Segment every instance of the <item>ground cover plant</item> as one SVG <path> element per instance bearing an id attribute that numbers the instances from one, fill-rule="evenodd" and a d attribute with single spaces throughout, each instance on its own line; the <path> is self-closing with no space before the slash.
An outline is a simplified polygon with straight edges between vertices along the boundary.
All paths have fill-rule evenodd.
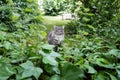
<path id="1" fill-rule="evenodd" d="M 120 78 L 120 36 L 119 31 L 120 33 L 120 15 L 119 13 L 120 9 L 119 4 L 119 0 L 109 0 L 111 1 L 106 0 L 102 1 L 98 0 L 73 0 L 72 7 L 68 7 L 69 11 L 74 12 L 79 17 L 75 19 L 77 20 L 72 20 L 72 22 L 69 20 L 63 20 L 57 16 L 42 16 L 40 11 L 38 7 L 37 0 L 1 0 L 0 3 L 0 60 L 0 80 L 119 80 Z M 46 36 L 49 31 L 52 30 L 54 25 L 62 26 L 65 25 L 65 38 L 64 42 L 60 48 L 58 52 L 53 51 L 54 46 L 47 44 Z M 102 13 L 98 12 L 102 9 Z"/>
<path id="2" fill-rule="evenodd" d="M 75 49 L 73 50 L 73 54 L 69 55 L 71 56 L 71 58 L 66 57 L 71 60 L 72 57 L 72 61 L 76 63 L 77 59 L 72 56 L 77 54 L 74 54 L 74 50 L 80 51 L 82 56 L 82 60 L 79 56 L 78 61 L 77 65 L 78 64 L 80 64 L 80 68 L 83 64 L 84 65 L 83 70 L 85 69 L 85 74 L 88 76 L 87 79 L 100 80 L 101 76 L 103 80 L 109 79 L 114 80 L 115 80 L 119 79 L 119 75 L 118 70 L 116 70 L 116 68 L 119 64 L 118 60 L 117 62 L 116 63 L 116 59 L 119 60 L 120 59 L 116 56 L 113 57 L 111 53 L 119 55 L 119 48 L 120 47 L 116 46 L 120 44 L 118 43 L 120 39 L 119 36 L 120 36 L 119 34 L 120 28 L 119 30 L 120 23 L 119 19 L 120 15 L 120 8 L 119 1 L 115 1 L 109 0 L 111 1 L 103 0 L 105 1 L 93 0 L 82 0 L 78 1 L 73 1 L 75 2 L 74 6 L 74 12 L 77 14 L 78 18 L 68 24 L 67 25 L 67 31 L 69 35 L 74 34 L 76 34 L 72 40 L 70 41 L 77 42 L 77 46 L 75 43 L 71 44 L 77 47 L 77 49 L 76 50 L 75 47 L 71 47 Z M 114 57 L 115 59 L 113 59 Z M 79 60 L 80 58 L 81 60 Z M 114 69 L 115 71 L 113 71 Z"/>
<path id="3" fill-rule="evenodd" d="M 0 1 L 0 40 L 0 80 L 7 80 L 11 79 L 18 80 L 25 79 L 23 80 L 30 79 L 34 79 L 32 78 L 38 79 L 40 75 L 43 71 L 40 67 L 41 66 L 35 66 L 38 64 L 34 61 L 37 59 L 41 59 L 41 57 L 39 56 L 37 56 L 38 50 L 40 49 L 39 45 L 42 45 L 42 41 L 44 33 L 42 32 L 45 30 L 44 26 L 41 25 L 42 20 L 37 4 L 36 0 L 4 0 Z"/>

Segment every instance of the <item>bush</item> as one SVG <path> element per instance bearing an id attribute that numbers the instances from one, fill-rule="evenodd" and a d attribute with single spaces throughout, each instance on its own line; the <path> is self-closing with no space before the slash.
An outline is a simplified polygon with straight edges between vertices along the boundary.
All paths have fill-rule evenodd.
<path id="1" fill-rule="evenodd" d="M 44 0 L 43 6 L 45 14 L 46 15 L 52 15 L 53 16 L 58 15 L 64 12 L 65 11 L 69 12 L 70 11 L 69 8 L 72 9 L 74 9 L 71 7 L 73 7 L 72 3 L 75 1 L 63 0 Z"/>
<path id="2" fill-rule="evenodd" d="M 116 80 L 120 79 L 119 68 L 119 61 L 120 57 L 118 56 L 120 53 L 120 36 L 119 34 L 120 30 L 119 26 L 120 22 L 119 23 L 120 13 L 120 9 L 119 0 L 112 0 L 108 1 L 106 0 L 102 1 L 98 0 L 81 0 L 79 1 L 77 0 L 74 6 L 74 11 L 77 15 L 78 16 L 77 20 L 73 21 L 70 23 L 68 23 L 68 27 L 69 25 L 70 27 L 65 28 L 70 32 L 72 32 L 72 35 L 74 35 L 74 38 L 71 38 L 71 33 L 70 36 L 66 41 L 69 44 L 64 44 L 63 47 L 63 51 L 60 52 L 65 55 L 63 55 L 64 59 L 69 62 L 76 65 L 77 66 L 82 70 L 81 74 L 83 74 L 83 78 L 79 80 L 88 80 L 86 79 L 93 80 L 100 80 L 98 79 L 108 80 L 106 79 Z M 76 26 L 75 27 L 71 27 L 71 24 L 72 26 Z M 74 32 L 77 31 L 76 33 Z M 72 47 L 69 46 L 71 45 Z"/>
<path id="3" fill-rule="evenodd" d="M 111 37 L 108 35 L 106 34 L 109 34 L 113 35 L 113 38 L 115 34 L 114 33 L 118 31 L 119 19 L 120 15 L 119 17 L 120 9 L 119 0 L 118 1 L 114 1 L 110 0 L 111 1 L 104 0 L 106 1 L 101 1 L 97 0 L 95 1 L 87 0 L 89 1 L 83 0 L 79 1 L 75 1 L 77 2 L 73 5 L 76 6 L 72 8 L 74 8 L 74 12 L 76 13 L 78 18 L 77 19 L 76 25 L 77 23 L 79 28 L 79 29 L 89 33 L 92 34 L 96 33 L 100 36 L 104 36 L 103 35 L 107 37 Z M 114 34 L 111 34 L 112 33 Z"/>
<path id="4" fill-rule="evenodd" d="M 54 16 L 59 14 L 60 11 L 64 9 L 63 8 L 61 2 L 57 0 L 44 0 L 43 6 L 45 13 L 45 15 L 54 15 Z"/>
<path id="5" fill-rule="evenodd" d="M 77 34 L 78 31 L 76 30 L 80 30 L 77 28 L 79 28 L 77 24 L 76 25 L 76 21 L 71 21 L 67 23 L 65 29 L 65 33 L 69 35 L 70 33 L 70 35 L 73 34 Z"/>
<path id="6" fill-rule="evenodd" d="M 1 0 L 0 3 L 0 42 L 0 80 L 7 80 L 12 79 L 16 80 L 27 79 L 38 79 L 41 74 L 43 71 L 41 67 L 39 66 L 37 66 L 37 62 L 34 61 L 38 59 L 41 60 L 40 54 L 38 57 L 38 52 L 41 48 L 39 46 L 43 45 L 42 41 L 44 37 L 44 30 L 45 30 L 41 22 L 42 22 L 42 20 L 40 12 L 38 8 L 36 0 Z"/>
<path id="7" fill-rule="evenodd" d="M 1 5 L 0 12 L 1 16 L 0 14 L 0 20 L 1 24 L 0 25 L 7 29 L 9 30 L 7 31 L 16 31 L 16 30 L 21 28 L 22 29 L 28 29 L 30 25 L 31 24 L 36 22 L 39 23 L 41 22 L 41 17 L 38 15 L 40 14 L 39 10 L 36 5 L 38 4 L 36 3 L 29 5 L 31 3 L 35 1 L 36 0 L 30 1 L 32 0 L 23 1 L 15 0 L 17 1 L 12 0 L 6 1 L 8 0 L 2 0 L 1 2 L 0 0 Z"/>

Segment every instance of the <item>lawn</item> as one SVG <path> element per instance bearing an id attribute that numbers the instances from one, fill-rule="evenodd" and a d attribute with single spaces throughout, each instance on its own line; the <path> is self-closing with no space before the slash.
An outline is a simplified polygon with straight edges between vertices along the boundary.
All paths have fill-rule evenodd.
<path id="1" fill-rule="evenodd" d="M 58 26 L 62 26 L 67 24 L 67 23 L 71 21 L 69 20 L 62 20 L 61 16 L 43 16 L 43 20 L 44 18 L 43 23 L 47 28 L 47 32 L 48 31 L 52 30 L 54 25 Z"/>

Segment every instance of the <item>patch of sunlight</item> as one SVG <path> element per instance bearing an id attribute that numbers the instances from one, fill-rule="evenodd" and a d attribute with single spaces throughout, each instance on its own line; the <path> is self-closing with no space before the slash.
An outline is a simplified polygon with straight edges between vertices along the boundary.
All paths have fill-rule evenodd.
<path id="1" fill-rule="evenodd" d="M 71 21 L 69 20 L 62 20 L 62 17 L 58 16 L 43 16 L 43 20 L 44 18 L 43 23 L 47 28 L 47 32 L 48 31 L 52 30 L 54 25 L 61 26 L 65 25 L 69 22 Z"/>

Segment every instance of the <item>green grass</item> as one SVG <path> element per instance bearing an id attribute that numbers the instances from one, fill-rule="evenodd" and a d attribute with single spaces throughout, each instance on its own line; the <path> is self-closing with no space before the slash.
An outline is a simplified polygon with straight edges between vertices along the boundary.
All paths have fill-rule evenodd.
<path id="1" fill-rule="evenodd" d="M 63 26 L 64 24 L 64 26 L 69 22 L 71 21 L 69 20 L 61 20 L 63 19 L 59 16 L 43 16 L 43 20 L 44 18 L 43 23 L 47 28 L 47 31 L 53 30 L 53 27 L 54 25 L 59 26 Z"/>

